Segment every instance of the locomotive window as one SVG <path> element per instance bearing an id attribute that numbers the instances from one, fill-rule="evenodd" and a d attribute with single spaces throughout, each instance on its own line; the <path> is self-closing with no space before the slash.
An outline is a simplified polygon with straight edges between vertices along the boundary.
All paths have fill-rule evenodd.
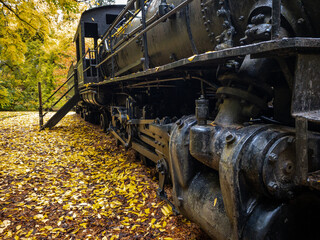
<path id="1" fill-rule="evenodd" d="M 84 23 L 85 35 L 85 37 L 98 37 L 98 24 L 96 23 Z"/>
<path id="2" fill-rule="evenodd" d="M 86 53 L 89 48 L 92 50 L 95 48 L 94 38 L 85 38 L 85 51 Z"/>
<path id="3" fill-rule="evenodd" d="M 112 22 L 116 19 L 117 15 L 110 14 L 106 14 L 106 24 L 112 24 Z"/>

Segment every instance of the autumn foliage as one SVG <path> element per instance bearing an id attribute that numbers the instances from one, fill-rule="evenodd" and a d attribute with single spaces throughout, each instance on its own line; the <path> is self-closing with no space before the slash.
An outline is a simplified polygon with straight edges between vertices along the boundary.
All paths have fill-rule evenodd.
<path id="1" fill-rule="evenodd" d="M 75 57 L 75 52 L 73 39 L 81 12 L 82 12 L 90 6 L 96 6 L 109 1 L 87 1 L 65 0 L 0 0 L 0 106 L 0 110 L 35 110 L 38 106 L 38 96 L 37 83 L 41 81 L 43 90 L 43 96 L 45 100 L 61 83 L 65 81 L 68 69 Z"/>
<path id="2" fill-rule="evenodd" d="M 123 148 L 115 147 L 115 140 L 108 136 L 95 126 L 84 122 L 80 118 L 73 114 L 66 116 L 59 125 L 51 130 L 39 131 L 37 114 L 31 112 L 9 113 L 1 112 L 0 117 L 0 239 L 167 239 L 207 239 L 198 227 L 181 216 L 175 216 L 170 206 L 165 202 L 156 197 L 157 182 L 154 168 L 148 168 L 135 159 L 133 152 L 125 152 Z"/>

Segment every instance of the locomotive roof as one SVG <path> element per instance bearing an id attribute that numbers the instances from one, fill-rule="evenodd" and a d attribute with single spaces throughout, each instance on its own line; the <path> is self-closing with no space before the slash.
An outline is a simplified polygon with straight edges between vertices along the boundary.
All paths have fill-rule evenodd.
<path id="1" fill-rule="evenodd" d="M 118 4 L 114 5 L 108 5 L 92 8 L 85 11 L 81 14 L 81 16 L 74 39 L 74 41 L 75 41 L 81 29 L 81 26 L 85 23 L 96 23 L 99 25 L 104 25 L 106 29 L 109 24 L 106 19 L 106 15 L 110 15 L 117 16 L 120 12 L 126 5 L 122 4 Z M 102 29 L 100 29 L 99 34 L 99 36 L 102 36 Z"/>

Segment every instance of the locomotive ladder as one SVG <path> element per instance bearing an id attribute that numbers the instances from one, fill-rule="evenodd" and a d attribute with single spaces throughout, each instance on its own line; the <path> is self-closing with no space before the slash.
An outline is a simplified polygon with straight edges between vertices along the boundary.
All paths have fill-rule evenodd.
<path id="1" fill-rule="evenodd" d="M 68 77 L 66 81 L 44 102 L 42 102 L 42 98 L 41 83 L 38 83 L 39 97 L 39 118 L 40 130 L 47 128 L 52 128 L 77 104 L 80 99 L 80 96 L 78 90 L 78 86 L 77 71 L 72 65 L 69 70 Z M 53 111 L 53 107 L 54 107 L 65 97 L 69 94 L 70 96 L 72 89 L 74 94 L 72 96 L 50 119 L 44 124 L 43 121 L 45 115 L 51 111 Z M 62 94 L 62 96 L 49 107 L 44 108 L 44 105 L 49 103 L 57 93 L 61 91 L 65 85 L 68 85 L 68 90 Z M 43 109 L 45 111 L 43 114 Z"/>

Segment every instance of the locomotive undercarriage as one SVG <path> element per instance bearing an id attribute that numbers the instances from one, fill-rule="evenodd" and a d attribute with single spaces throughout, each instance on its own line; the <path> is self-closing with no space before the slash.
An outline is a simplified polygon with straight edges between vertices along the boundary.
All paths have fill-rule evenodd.
<path id="1" fill-rule="evenodd" d="M 316 218 L 320 212 L 319 179 L 320 137 L 317 119 L 308 118 L 309 128 L 305 126 L 307 116 L 290 116 L 289 106 L 277 104 L 291 98 L 291 89 L 296 89 L 300 84 L 304 84 L 302 74 L 306 71 L 312 72 L 316 77 L 320 72 L 310 67 L 319 62 L 318 57 L 309 56 L 309 50 L 305 40 L 279 40 L 250 46 L 251 55 L 246 54 L 250 47 L 229 49 L 223 54 L 216 56 L 197 56 L 202 68 L 198 71 L 196 64 L 186 60 L 181 61 L 181 68 L 172 67 L 172 71 L 168 71 L 168 65 L 148 75 L 133 79 L 123 79 L 108 85 L 104 83 L 98 84 L 82 91 L 83 96 L 89 92 L 93 94 L 86 98 L 88 104 L 84 105 L 84 112 L 91 112 L 91 116 L 100 116 L 100 125 L 111 133 L 127 148 L 133 148 L 142 156 L 154 162 L 159 172 L 159 196 L 167 200 L 175 209 L 197 223 L 214 239 L 308 239 L 319 237 Z M 306 67 L 295 71 L 295 82 L 289 82 L 283 67 L 284 62 L 290 64 L 292 58 L 305 60 Z M 173 203 L 167 199 L 164 188 L 166 179 L 170 179 L 173 187 Z M 296 97 L 306 93 L 293 91 L 292 103 L 298 104 Z M 310 49 L 317 50 L 319 42 L 308 42 Z M 287 55 L 280 58 L 284 61 L 276 61 L 269 56 Z M 220 63 L 231 67 L 222 69 Z M 315 99 L 310 97 L 310 103 Z"/>

